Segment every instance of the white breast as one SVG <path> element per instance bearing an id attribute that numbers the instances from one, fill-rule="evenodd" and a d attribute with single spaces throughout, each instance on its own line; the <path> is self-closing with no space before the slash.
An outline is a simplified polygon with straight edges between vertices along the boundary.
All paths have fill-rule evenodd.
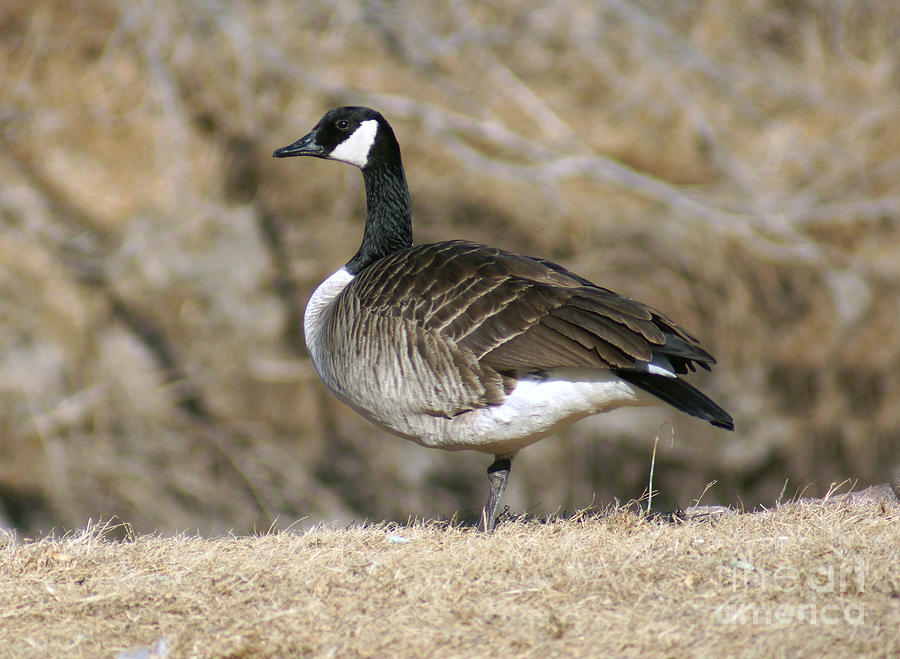
<path id="1" fill-rule="evenodd" d="M 354 275 L 347 271 L 346 267 L 342 267 L 331 275 L 316 288 L 307 305 L 304 316 L 304 330 L 307 349 L 314 366 L 325 383 L 333 392 L 336 388 L 336 384 L 328 374 L 328 371 L 322 368 L 326 356 L 323 344 L 323 319 L 327 309 L 337 296 L 353 279 Z"/>

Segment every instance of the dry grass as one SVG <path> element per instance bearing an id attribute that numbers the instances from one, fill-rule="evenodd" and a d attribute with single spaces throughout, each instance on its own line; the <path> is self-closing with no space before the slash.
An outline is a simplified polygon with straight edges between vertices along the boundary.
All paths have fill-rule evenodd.
<path id="1" fill-rule="evenodd" d="M 104 537 L 122 529 L 96 527 L 63 538 L 16 542 L 8 536 L 0 554 L 0 657 L 98 657 L 164 645 L 169 657 L 406 656 L 897 656 L 900 651 L 900 521 L 897 506 L 805 503 L 753 515 L 721 515 L 712 522 L 654 523 L 622 508 L 546 522 L 509 522 L 490 537 L 470 529 L 434 524 L 354 526 L 343 530 L 317 528 L 303 533 L 281 532 L 257 537 L 131 536 L 121 542 Z"/>
<path id="2" fill-rule="evenodd" d="M 900 431 L 900 175 L 900 5 L 892 0 L 717 3 L 559 0 L 538 11 L 512 3 L 439 1 L 399 10 L 379 0 L 312 2 L 6 2 L 0 14 L 0 523 L 22 529 L 81 528 L 86 519 L 117 514 L 141 531 L 266 529 L 274 520 L 404 520 L 409 515 L 474 517 L 484 495 L 484 456 L 431 453 L 375 430 L 324 393 L 305 356 L 298 317 L 314 285 L 351 255 L 360 238 L 363 198 L 358 173 L 331 163 L 273 162 L 271 151 L 303 134 L 327 108 L 350 101 L 382 108 L 400 135 L 411 184 L 418 240 L 467 237 L 553 258 L 594 280 L 662 308 L 703 339 L 721 365 L 698 383 L 735 415 L 738 430 L 730 435 L 666 410 L 623 411 L 586 421 L 522 453 L 506 499 L 514 509 L 546 512 L 641 496 L 653 437 L 664 419 L 677 423 L 677 442 L 659 444 L 654 485 L 683 506 L 709 481 L 708 502 L 772 503 L 784 486 L 821 496 L 831 482 L 884 483 L 898 458 Z"/>

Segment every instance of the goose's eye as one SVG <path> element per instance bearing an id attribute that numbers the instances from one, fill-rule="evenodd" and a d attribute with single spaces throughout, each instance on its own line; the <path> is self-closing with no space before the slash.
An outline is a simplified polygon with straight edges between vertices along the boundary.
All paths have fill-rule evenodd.
<path id="1" fill-rule="evenodd" d="M 345 119 L 338 119 L 335 124 L 338 129 L 342 131 L 348 130 L 350 126 L 350 122 Z"/>

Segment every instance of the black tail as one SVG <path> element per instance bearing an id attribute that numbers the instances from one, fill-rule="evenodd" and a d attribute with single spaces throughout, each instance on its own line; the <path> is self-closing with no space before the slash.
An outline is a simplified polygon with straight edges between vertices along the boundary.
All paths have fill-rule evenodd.
<path id="1" fill-rule="evenodd" d="M 734 429 L 733 419 L 727 412 L 699 390 L 681 379 L 643 372 L 629 371 L 617 371 L 617 375 L 650 393 L 678 409 L 688 414 L 707 421 L 713 425 L 730 430 Z"/>

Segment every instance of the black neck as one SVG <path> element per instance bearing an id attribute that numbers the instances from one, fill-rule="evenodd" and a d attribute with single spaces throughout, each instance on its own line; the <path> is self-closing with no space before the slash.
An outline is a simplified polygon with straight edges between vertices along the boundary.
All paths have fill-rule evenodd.
<path id="1" fill-rule="evenodd" d="M 362 170 L 366 190 L 367 212 L 363 239 L 357 254 L 345 265 L 350 274 L 357 274 L 376 261 L 402 249 L 412 246 L 412 232 L 410 199 L 404 172 L 397 148 L 396 159 L 392 158 L 390 164 L 372 163 Z"/>

